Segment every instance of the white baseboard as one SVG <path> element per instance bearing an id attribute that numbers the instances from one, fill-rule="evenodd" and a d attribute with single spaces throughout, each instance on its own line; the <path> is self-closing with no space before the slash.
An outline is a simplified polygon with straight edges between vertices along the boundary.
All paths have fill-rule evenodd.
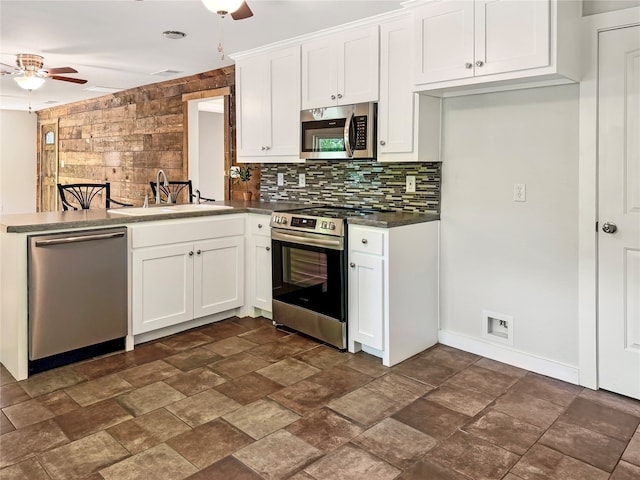
<path id="1" fill-rule="evenodd" d="M 516 350 L 507 346 L 495 344 L 476 338 L 445 330 L 440 330 L 438 337 L 442 344 L 485 357 L 520 368 L 574 384 L 579 385 L 579 367 L 569 365 Z"/>

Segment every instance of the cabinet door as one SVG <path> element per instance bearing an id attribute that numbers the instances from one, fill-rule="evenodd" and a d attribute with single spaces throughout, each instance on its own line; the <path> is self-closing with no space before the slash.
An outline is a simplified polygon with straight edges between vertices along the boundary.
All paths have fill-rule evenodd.
<path id="1" fill-rule="evenodd" d="M 266 138 L 267 134 L 265 133 L 267 114 L 265 107 L 266 103 L 265 98 L 268 93 L 266 81 L 268 77 L 266 59 L 262 57 L 257 57 L 237 62 L 236 67 L 236 80 L 237 94 L 236 121 L 237 157 L 263 156 L 268 142 Z"/>
<path id="2" fill-rule="evenodd" d="M 342 105 L 378 101 L 379 95 L 379 61 L 378 28 L 375 24 L 374 26 L 344 32 L 341 40 L 338 44 L 337 89 L 337 104 Z"/>
<path id="3" fill-rule="evenodd" d="M 193 250 L 191 245 L 179 244 L 175 245 L 153 247 L 134 250 L 132 256 L 132 297 L 133 335 L 139 334 L 176 324 L 193 319 Z"/>
<path id="4" fill-rule="evenodd" d="M 410 22 L 408 18 L 380 25 L 380 99 L 378 107 L 378 152 L 379 156 L 392 153 L 405 153 L 412 152 L 414 147 L 414 94 L 412 90 L 411 67 L 411 56 L 407 47 L 411 40 Z"/>
<path id="5" fill-rule="evenodd" d="M 546 66 L 549 64 L 549 38 L 550 34 L 549 15 L 550 4 L 548 0 L 526 1 L 500 0 L 477 0 L 475 4 L 475 75 L 478 76 Z"/>
<path id="6" fill-rule="evenodd" d="M 195 243 L 194 282 L 194 292 L 193 296 L 194 308 L 194 318 L 217 313 L 242 306 L 244 302 L 244 236 L 234 236 L 200 242 Z"/>
<path id="7" fill-rule="evenodd" d="M 416 9 L 414 13 L 414 37 L 416 57 L 415 62 L 415 83 L 426 83 L 470 77 L 474 75 L 474 0 L 467 1 L 439 2 Z"/>
<path id="8" fill-rule="evenodd" d="M 301 105 L 303 109 L 320 108 L 336 104 L 337 86 L 337 58 L 335 40 L 331 37 L 303 44 L 301 49 L 302 59 L 301 85 L 302 92 Z"/>
<path id="9" fill-rule="evenodd" d="M 272 53 L 269 59 L 269 73 L 270 93 L 268 97 L 268 113 L 269 133 L 267 145 L 267 156 L 294 156 L 299 157 L 300 149 L 299 143 L 300 115 L 300 46 L 294 47 Z"/>
<path id="10" fill-rule="evenodd" d="M 349 335 L 352 340 L 379 350 L 383 350 L 384 338 L 384 258 L 350 251 L 349 259 L 350 265 L 348 276 L 349 297 L 348 301 L 349 307 L 348 311 L 349 317 Z"/>
<path id="11" fill-rule="evenodd" d="M 271 241 L 270 237 L 253 235 L 251 241 L 251 260 L 252 270 L 249 274 L 253 276 L 250 280 L 252 287 L 252 306 L 267 311 L 272 311 L 272 275 L 271 252 Z"/>

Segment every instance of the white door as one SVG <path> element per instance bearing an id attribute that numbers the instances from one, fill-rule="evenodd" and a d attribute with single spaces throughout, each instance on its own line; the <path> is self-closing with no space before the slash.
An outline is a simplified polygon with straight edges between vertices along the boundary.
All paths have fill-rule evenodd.
<path id="1" fill-rule="evenodd" d="M 349 296 L 348 300 L 349 326 L 349 333 L 351 340 L 358 342 L 379 350 L 383 350 L 384 302 L 384 261 L 383 257 L 351 252 L 349 257 L 350 263 L 350 269 L 348 279 Z"/>
<path id="2" fill-rule="evenodd" d="M 337 86 L 337 71 L 336 44 L 332 39 L 324 38 L 319 40 L 306 43 L 302 45 L 301 92 L 301 103 L 302 109 L 308 109 L 326 107 L 336 104 Z"/>
<path id="3" fill-rule="evenodd" d="M 337 105 L 344 105 L 374 101 L 378 101 L 379 93 L 379 59 L 378 26 L 372 26 L 345 32 L 338 53 L 337 76 Z"/>
<path id="4" fill-rule="evenodd" d="M 240 236 L 234 236 L 198 242 L 194 246 L 194 277 L 193 316 L 196 318 L 221 312 L 242 306 L 244 302 L 244 238 Z"/>
<path id="5" fill-rule="evenodd" d="M 251 280 L 253 288 L 253 306 L 268 311 L 272 311 L 272 276 L 271 249 L 271 241 L 270 237 L 264 236 L 252 235 L 252 255 L 253 277 Z"/>
<path id="6" fill-rule="evenodd" d="M 599 387 L 640 399 L 640 105 L 640 26 L 601 32 L 599 40 L 599 173 L 599 203 L 598 260 L 599 280 L 598 316 L 599 354 Z"/>
<path id="7" fill-rule="evenodd" d="M 264 58 L 260 57 L 238 62 L 236 66 L 236 99 L 237 103 L 236 112 L 237 123 L 236 127 L 237 155 L 241 162 L 241 157 L 254 156 L 263 156 L 267 142 L 265 130 L 268 116 L 265 111 L 265 99 L 268 93 L 267 78 L 267 64 Z"/>
<path id="8" fill-rule="evenodd" d="M 473 77 L 474 49 L 474 1 L 465 1 L 463 2 L 438 2 L 416 9 L 414 13 L 414 24 L 416 55 L 415 67 L 416 83 L 428 83 L 469 77 Z"/>

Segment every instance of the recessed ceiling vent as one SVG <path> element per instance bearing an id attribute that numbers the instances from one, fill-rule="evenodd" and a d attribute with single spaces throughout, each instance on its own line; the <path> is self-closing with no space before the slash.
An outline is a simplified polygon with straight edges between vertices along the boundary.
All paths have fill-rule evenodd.
<path id="1" fill-rule="evenodd" d="M 163 70 L 151 73 L 151 75 L 162 76 L 171 76 L 182 73 L 184 72 L 170 69 L 166 69 L 164 70 Z"/>

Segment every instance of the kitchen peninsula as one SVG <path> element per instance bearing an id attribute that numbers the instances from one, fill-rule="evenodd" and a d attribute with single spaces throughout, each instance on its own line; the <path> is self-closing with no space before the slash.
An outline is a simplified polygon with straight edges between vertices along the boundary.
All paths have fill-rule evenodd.
<path id="1" fill-rule="evenodd" d="M 74 232 L 126 225 L 129 231 L 128 248 L 129 293 L 127 349 L 132 349 L 134 344 L 233 316 L 255 316 L 270 313 L 254 307 L 252 300 L 253 282 L 257 281 L 250 255 L 253 225 L 269 225 L 269 214 L 276 210 L 289 210 L 300 208 L 300 204 L 277 202 L 251 202 L 229 201 L 209 204 L 224 208 L 172 210 L 166 206 L 151 206 L 148 214 L 125 215 L 104 210 L 90 210 L 8 215 L 0 216 L 0 242 L 2 270 L 0 359 L 17 380 L 28 378 L 28 302 L 27 241 L 29 236 L 47 233 Z M 159 240 L 174 245 L 197 242 L 213 236 L 235 238 L 238 251 L 237 302 L 221 311 L 169 325 L 165 325 L 148 331 L 135 326 L 135 306 L 140 297 L 134 295 L 136 288 L 133 281 L 136 251 L 145 251 L 143 239 L 138 246 L 136 237 Z M 385 229 L 438 220 L 438 215 L 400 212 L 382 212 L 356 219 L 351 223 L 369 227 Z M 196 237 L 188 239 L 180 237 L 190 233 L 192 225 L 196 225 Z M 221 228 L 218 235 L 208 228 L 216 222 Z M 174 226 L 172 231 L 181 233 L 156 234 Z M 137 228 L 147 233 L 135 234 Z M 164 208 L 163 213 L 156 213 L 159 208 Z M 263 279 L 270 284 L 271 278 Z"/>

